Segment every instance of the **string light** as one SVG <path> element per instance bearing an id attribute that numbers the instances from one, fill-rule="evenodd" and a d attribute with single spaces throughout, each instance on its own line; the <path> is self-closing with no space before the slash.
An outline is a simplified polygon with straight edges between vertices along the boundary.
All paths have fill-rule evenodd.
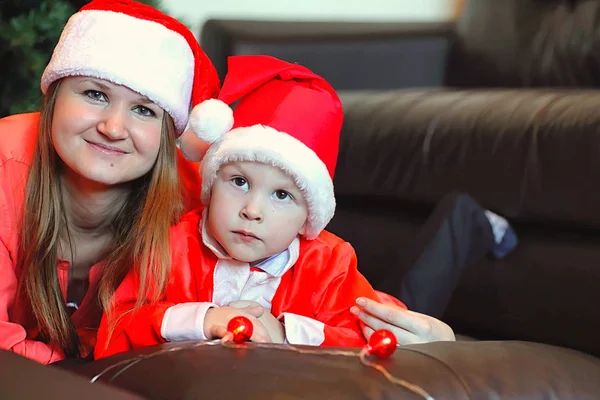
<path id="1" fill-rule="evenodd" d="M 240 344 L 249 341 L 252 336 L 253 332 L 253 325 L 251 321 L 247 318 L 243 316 L 237 316 L 230 320 L 227 326 L 227 331 L 232 333 L 234 342 Z"/>
<path id="2" fill-rule="evenodd" d="M 123 360 L 106 368 L 90 380 L 91 384 L 97 382 L 102 376 L 120 366 L 126 366 L 113 375 L 110 380 L 114 379 L 128 369 L 144 360 L 167 353 L 207 346 L 221 345 L 227 348 L 242 348 L 246 349 L 259 348 L 266 348 L 297 352 L 302 354 L 323 355 L 332 355 L 358 358 L 362 364 L 378 371 L 389 381 L 394 384 L 402 387 L 420 396 L 426 400 L 436 400 L 419 386 L 394 376 L 381 365 L 369 359 L 371 355 L 378 359 L 385 359 L 390 357 L 395 351 L 397 347 L 397 341 L 395 337 L 390 331 L 384 330 L 375 331 L 371 336 L 366 346 L 359 351 L 337 350 L 320 347 L 313 349 L 301 348 L 288 344 L 282 345 L 248 342 L 253 332 L 253 327 L 251 321 L 245 317 L 239 316 L 230 320 L 226 329 L 233 335 L 233 341 L 216 340 L 199 342 L 193 346 L 176 346 L 149 354 Z"/>
<path id="3" fill-rule="evenodd" d="M 435 399 L 419 386 L 395 377 L 381 365 L 368 359 L 368 356 L 374 356 L 379 359 L 387 359 L 394 353 L 397 347 L 397 340 L 394 334 L 387 330 L 378 330 L 373 333 L 369 339 L 367 345 L 358 353 L 352 351 L 328 350 L 322 347 L 314 350 L 303 349 L 290 345 L 273 347 L 268 345 L 254 343 L 250 346 L 245 343 L 249 341 L 253 331 L 252 322 L 243 316 L 232 318 L 228 325 L 228 331 L 232 333 L 234 337 L 234 343 L 228 342 L 223 342 L 223 346 L 235 348 L 246 348 L 251 347 L 258 348 L 263 347 L 289 350 L 304 354 L 349 356 L 354 357 L 358 357 L 362 364 L 375 369 L 383 374 L 386 379 L 395 384 L 403 387 L 422 397 L 426 400 L 433 400 Z"/>

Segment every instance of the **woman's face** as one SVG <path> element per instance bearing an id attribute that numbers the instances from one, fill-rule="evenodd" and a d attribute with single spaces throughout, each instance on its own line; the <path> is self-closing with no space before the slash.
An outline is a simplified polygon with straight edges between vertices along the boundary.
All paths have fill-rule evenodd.
<path id="1" fill-rule="evenodd" d="M 58 90 L 52 122 L 52 141 L 58 155 L 69 169 L 80 177 L 93 182 L 106 185 L 114 185 L 133 181 L 149 172 L 157 159 L 161 138 L 163 110 L 145 97 L 123 86 L 117 85 L 104 80 L 87 77 L 67 77 L 61 83 Z"/>

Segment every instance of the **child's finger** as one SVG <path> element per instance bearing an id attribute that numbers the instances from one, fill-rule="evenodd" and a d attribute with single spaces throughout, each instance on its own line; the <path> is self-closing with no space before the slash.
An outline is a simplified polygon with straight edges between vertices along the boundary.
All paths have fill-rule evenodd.
<path id="1" fill-rule="evenodd" d="M 212 338 L 223 338 L 228 332 L 226 327 L 221 325 L 214 325 L 211 327 L 211 331 L 210 333 Z"/>
<path id="2" fill-rule="evenodd" d="M 243 311 L 248 313 L 256 318 L 258 318 L 262 316 L 265 310 L 262 306 L 258 305 L 259 306 L 250 306 L 242 309 Z"/>
<path id="3" fill-rule="evenodd" d="M 230 342 L 232 342 L 234 338 L 233 333 L 226 331 L 224 335 L 223 335 L 221 339 L 221 343 L 224 344 Z"/>
<path id="4" fill-rule="evenodd" d="M 256 321 L 253 321 L 253 326 L 254 328 L 252 337 L 250 339 L 251 341 L 259 343 L 269 343 L 273 342 L 268 332 L 261 322 L 257 321 L 259 320 L 254 320 Z"/>

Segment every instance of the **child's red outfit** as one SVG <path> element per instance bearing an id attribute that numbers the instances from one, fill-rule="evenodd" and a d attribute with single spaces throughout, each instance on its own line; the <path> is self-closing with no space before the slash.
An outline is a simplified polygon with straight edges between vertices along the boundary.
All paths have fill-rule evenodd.
<path id="1" fill-rule="evenodd" d="M 107 316 L 103 317 L 99 331 L 95 357 L 100 358 L 132 349 L 162 343 L 171 340 L 204 340 L 203 321 L 208 307 L 225 305 L 240 299 L 256 301 L 284 322 L 286 340 L 293 344 L 326 345 L 357 347 L 363 346 L 365 341 L 358 319 L 349 311 L 358 296 L 380 300 L 378 294 L 358 271 L 355 252 L 351 245 L 325 230 L 315 240 L 296 239 L 288 249 L 258 267 L 251 267 L 247 264 L 230 259 L 221 252 L 220 247 L 203 228 L 202 210 L 189 212 L 181 222 L 173 228 L 171 237 L 173 249 L 171 278 L 165 293 L 160 302 L 145 305 L 140 309 L 121 318 L 109 339 Z M 138 297 L 139 281 L 133 271 L 125 279 L 115 294 L 115 315 L 132 310 Z M 404 306 L 394 298 L 395 304 Z"/>

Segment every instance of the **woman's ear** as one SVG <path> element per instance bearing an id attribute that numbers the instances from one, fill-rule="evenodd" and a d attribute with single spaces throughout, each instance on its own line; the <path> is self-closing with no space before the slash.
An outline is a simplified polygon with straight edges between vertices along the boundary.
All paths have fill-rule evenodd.
<path id="1" fill-rule="evenodd" d="M 208 150 L 210 146 L 210 144 L 203 141 L 198 138 L 191 129 L 187 129 L 180 137 L 180 148 L 185 158 L 191 161 L 196 162 L 200 162 L 203 158 Z"/>

